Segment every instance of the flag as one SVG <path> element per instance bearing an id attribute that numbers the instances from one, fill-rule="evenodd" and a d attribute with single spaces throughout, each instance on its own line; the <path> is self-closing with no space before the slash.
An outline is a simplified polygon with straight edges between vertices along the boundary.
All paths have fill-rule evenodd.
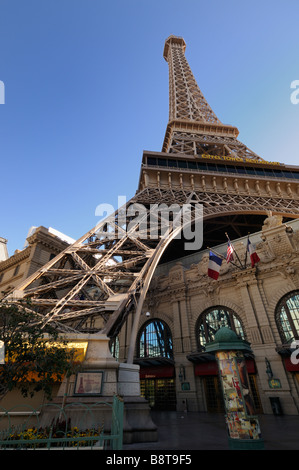
<path id="1" fill-rule="evenodd" d="M 221 266 L 222 263 L 222 259 L 210 251 L 209 256 L 208 275 L 210 277 L 216 280 L 218 279 L 219 273 Z"/>
<path id="2" fill-rule="evenodd" d="M 247 250 L 249 254 L 251 261 L 251 266 L 254 267 L 256 263 L 257 263 L 261 260 L 260 259 L 255 251 L 255 250 L 248 237 L 247 248 Z"/>
<path id="3" fill-rule="evenodd" d="M 234 248 L 229 239 L 228 242 L 227 253 L 226 260 L 228 264 L 229 262 L 233 261 L 234 257 L 233 256 Z"/>

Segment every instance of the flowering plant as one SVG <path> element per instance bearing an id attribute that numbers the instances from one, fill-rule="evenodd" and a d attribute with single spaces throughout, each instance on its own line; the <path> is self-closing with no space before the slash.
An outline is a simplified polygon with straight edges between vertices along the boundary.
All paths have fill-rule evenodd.
<path id="1" fill-rule="evenodd" d="M 88 438 L 93 437 L 100 436 L 101 429 L 91 429 L 79 430 L 78 427 L 73 427 L 65 432 L 60 428 L 54 425 L 54 427 L 40 428 L 33 427 L 28 429 L 11 433 L 6 437 L 5 441 L 9 442 L 14 441 L 26 441 L 25 446 L 30 448 L 43 447 L 53 439 L 51 446 L 59 446 L 67 444 L 67 446 L 84 446 L 91 445 L 92 440 L 88 440 Z M 74 442 L 73 440 L 69 438 L 74 438 Z M 80 438 L 87 438 L 85 440 Z"/>

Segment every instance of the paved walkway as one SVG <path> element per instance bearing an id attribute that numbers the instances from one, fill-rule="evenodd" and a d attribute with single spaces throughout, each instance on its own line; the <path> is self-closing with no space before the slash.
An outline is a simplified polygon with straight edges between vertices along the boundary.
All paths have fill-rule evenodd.
<path id="1" fill-rule="evenodd" d="M 123 447 L 124 450 L 193 450 L 229 450 L 226 425 L 224 416 L 220 414 L 201 413 L 193 412 L 183 413 L 182 412 L 152 412 L 152 418 L 158 429 L 158 442 L 128 444 Z M 265 450 L 299 450 L 299 416 L 287 416 L 261 415 L 259 419 Z"/>

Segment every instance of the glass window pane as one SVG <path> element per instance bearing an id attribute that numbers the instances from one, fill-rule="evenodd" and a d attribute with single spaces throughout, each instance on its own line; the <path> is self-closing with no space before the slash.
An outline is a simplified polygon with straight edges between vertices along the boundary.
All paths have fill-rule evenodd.
<path id="1" fill-rule="evenodd" d="M 217 164 L 217 167 L 218 171 L 225 172 L 227 171 L 227 167 L 223 164 Z"/>
<path id="2" fill-rule="evenodd" d="M 246 168 L 246 173 L 250 175 L 256 175 L 255 170 L 254 168 Z"/>
<path id="3" fill-rule="evenodd" d="M 145 326 L 140 336 L 139 345 L 139 357 L 164 357 L 171 358 L 173 357 L 172 350 L 172 341 L 169 327 L 163 322 L 158 320 L 153 320 Z"/>
<path id="4" fill-rule="evenodd" d="M 198 326 L 197 330 L 197 334 L 198 344 L 204 347 L 206 343 L 214 340 L 215 333 L 217 332 L 220 327 L 225 326 L 235 331 L 237 335 L 243 339 L 245 339 L 245 335 L 240 321 L 234 313 L 230 310 L 226 308 L 221 307 L 217 307 L 209 310 L 200 317 Z"/>
<path id="5" fill-rule="evenodd" d="M 246 174 L 246 169 L 243 167 L 241 167 L 237 166 L 236 168 L 238 173 L 241 174 Z"/>
<path id="6" fill-rule="evenodd" d="M 206 170 L 207 168 L 206 163 L 198 163 L 198 169 L 201 170 Z"/>
<path id="7" fill-rule="evenodd" d="M 237 173 L 237 171 L 235 167 L 233 166 L 227 166 L 227 171 L 230 173 Z"/>
<path id="8" fill-rule="evenodd" d="M 281 308 L 280 317 L 280 322 L 282 329 L 286 342 L 289 342 L 291 339 L 292 341 L 293 335 L 292 330 L 284 307 Z"/>
<path id="9" fill-rule="evenodd" d="M 175 167 L 176 169 L 177 165 L 177 161 L 176 160 L 168 159 L 168 166 L 171 167 Z"/>
<path id="10" fill-rule="evenodd" d="M 155 165 L 157 164 L 156 159 L 157 158 L 152 157 L 148 157 L 147 160 L 147 164 L 150 165 Z"/>
<path id="11" fill-rule="evenodd" d="M 204 329 L 204 325 L 202 323 L 199 328 L 199 344 L 203 346 L 205 346 L 206 342 L 206 338 Z"/>
<path id="12" fill-rule="evenodd" d="M 191 169 L 197 169 L 197 162 L 194 161 L 194 162 L 189 161 L 188 164 L 188 168 Z"/>
<path id="13" fill-rule="evenodd" d="M 240 321 L 236 318 L 234 318 L 234 324 L 235 330 L 237 335 L 243 339 L 245 339 L 244 334 Z"/>
<path id="14" fill-rule="evenodd" d="M 293 178 L 293 176 L 292 172 L 287 171 L 283 171 L 282 173 L 284 177 L 291 178 Z"/>
<path id="15" fill-rule="evenodd" d="M 144 332 L 143 332 L 140 339 L 140 357 L 145 357 L 145 344 L 144 340 L 145 340 Z"/>
<path id="16" fill-rule="evenodd" d="M 217 171 L 217 169 L 216 165 L 211 164 L 207 164 L 207 170 L 210 171 Z"/>
<path id="17" fill-rule="evenodd" d="M 278 327 L 282 337 L 282 341 L 287 343 L 291 342 L 294 338 L 299 338 L 299 293 L 291 293 L 282 299 L 278 305 L 277 316 Z"/>
<path id="18" fill-rule="evenodd" d="M 288 307 L 291 313 L 292 317 L 294 316 L 296 319 L 299 315 L 299 295 L 294 295 L 286 301 Z"/>

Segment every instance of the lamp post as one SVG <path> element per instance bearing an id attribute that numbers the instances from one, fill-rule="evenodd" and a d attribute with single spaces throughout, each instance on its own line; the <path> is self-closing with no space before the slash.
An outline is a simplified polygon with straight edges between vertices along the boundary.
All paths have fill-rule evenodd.
<path id="1" fill-rule="evenodd" d="M 181 383 L 185 382 L 185 369 L 184 365 L 181 364 L 180 366 L 179 373 L 179 379 Z"/>
<path id="2" fill-rule="evenodd" d="M 254 404 L 251 393 L 245 359 L 243 352 L 246 351 L 251 352 L 249 342 L 239 339 L 232 330 L 226 327 L 222 327 L 216 332 L 214 340 L 206 345 L 206 352 L 215 353 L 216 357 L 225 405 L 229 444 L 230 449 L 239 450 L 264 449 L 264 442 L 262 438 L 258 418 L 255 413 Z"/>
<path id="3" fill-rule="evenodd" d="M 273 374 L 270 362 L 267 358 L 265 358 L 266 368 L 266 372 L 268 376 L 268 378 L 270 381 L 273 377 Z"/>

